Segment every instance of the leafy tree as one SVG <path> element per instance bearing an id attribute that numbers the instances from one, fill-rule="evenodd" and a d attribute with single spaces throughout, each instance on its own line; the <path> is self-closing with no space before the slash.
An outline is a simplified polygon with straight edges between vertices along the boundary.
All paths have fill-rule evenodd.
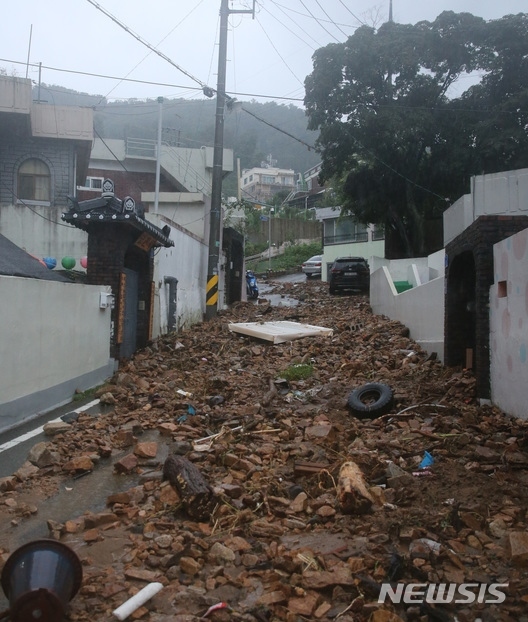
<path id="1" fill-rule="evenodd" d="M 345 43 L 328 45 L 314 53 L 313 72 L 306 78 L 306 106 L 310 130 L 321 129 L 317 147 L 322 157 L 321 182 L 330 181 L 340 193 L 344 210 L 353 213 L 360 222 L 385 225 L 386 233 L 398 240 L 398 256 L 415 256 L 438 249 L 427 247 L 425 229 L 427 221 L 438 218 L 446 207 L 468 189 L 469 176 L 528 164 L 526 125 L 528 66 L 527 15 L 509 16 L 489 23 L 468 13 L 443 12 L 435 21 L 406 25 L 389 22 L 376 29 L 365 26 L 358 29 Z M 471 76 L 475 82 L 479 71 L 486 72 L 482 80 L 457 98 L 451 96 L 462 77 Z"/>
<path id="2" fill-rule="evenodd" d="M 244 236 L 244 238 L 248 238 L 251 234 L 260 231 L 260 218 L 261 214 L 260 210 L 256 208 L 255 204 L 243 199 L 223 205 L 226 213 L 224 224 L 232 227 Z"/>

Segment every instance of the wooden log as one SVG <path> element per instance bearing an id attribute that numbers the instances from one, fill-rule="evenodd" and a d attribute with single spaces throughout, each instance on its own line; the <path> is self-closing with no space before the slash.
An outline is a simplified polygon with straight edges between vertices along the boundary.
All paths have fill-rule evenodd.
<path id="1" fill-rule="evenodd" d="M 172 487 L 178 492 L 185 510 L 191 517 L 201 521 L 209 519 L 216 504 L 214 492 L 204 477 L 196 466 L 183 456 L 175 455 L 171 455 L 166 459 L 163 469 L 163 479 L 168 480 Z"/>
<path id="2" fill-rule="evenodd" d="M 367 512 L 371 509 L 374 499 L 369 491 L 361 470 L 357 464 L 351 461 L 344 462 L 340 469 L 338 479 L 338 501 L 342 512 L 346 514 L 362 514 Z"/>
<path id="3" fill-rule="evenodd" d="M 308 475 L 312 475 L 330 469 L 332 466 L 326 463 L 322 463 L 299 461 L 294 461 L 294 476 L 297 477 Z"/>

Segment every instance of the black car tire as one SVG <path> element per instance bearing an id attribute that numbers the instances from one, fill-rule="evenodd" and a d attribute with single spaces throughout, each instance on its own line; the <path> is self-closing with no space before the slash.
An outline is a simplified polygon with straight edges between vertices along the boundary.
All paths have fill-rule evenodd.
<path id="1" fill-rule="evenodd" d="M 333 295 L 337 292 L 336 291 L 335 287 L 331 286 L 329 288 L 329 292 L 332 296 Z"/>
<path id="2" fill-rule="evenodd" d="M 347 403 L 352 412 L 360 416 L 373 418 L 381 415 L 389 410 L 393 402 L 393 392 L 390 386 L 380 383 L 368 383 L 358 388 L 351 392 L 348 398 Z"/>

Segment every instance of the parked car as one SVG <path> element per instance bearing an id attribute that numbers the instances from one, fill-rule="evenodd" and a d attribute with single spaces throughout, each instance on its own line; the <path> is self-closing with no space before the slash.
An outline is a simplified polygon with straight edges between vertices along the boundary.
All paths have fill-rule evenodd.
<path id="1" fill-rule="evenodd" d="M 355 289 L 365 292 L 369 292 L 370 288 L 370 268 L 366 259 L 362 257 L 342 257 L 335 260 L 331 267 L 329 275 L 329 294 L 335 294 L 338 290 Z"/>
<path id="2" fill-rule="evenodd" d="M 322 255 L 317 255 L 310 258 L 302 264 L 302 272 L 306 274 L 307 278 L 311 278 L 313 276 L 321 276 Z"/>

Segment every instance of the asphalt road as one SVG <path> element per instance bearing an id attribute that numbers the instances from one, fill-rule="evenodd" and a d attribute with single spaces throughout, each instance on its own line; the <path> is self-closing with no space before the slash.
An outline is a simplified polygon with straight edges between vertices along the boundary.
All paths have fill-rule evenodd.
<path id="1" fill-rule="evenodd" d="M 99 408 L 99 400 L 89 399 L 72 402 L 51 411 L 39 417 L 32 419 L 21 425 L 6 432 L 0 434 L 0 477 L 5 477 L 13 474 L 26 460 L 29 450 L 36 444 L 50 439 L 43 434 L 42 426 L 50 421 L 58 419 L 69 413 L 76 412 L 85 412 L 96 413 Z"/>

